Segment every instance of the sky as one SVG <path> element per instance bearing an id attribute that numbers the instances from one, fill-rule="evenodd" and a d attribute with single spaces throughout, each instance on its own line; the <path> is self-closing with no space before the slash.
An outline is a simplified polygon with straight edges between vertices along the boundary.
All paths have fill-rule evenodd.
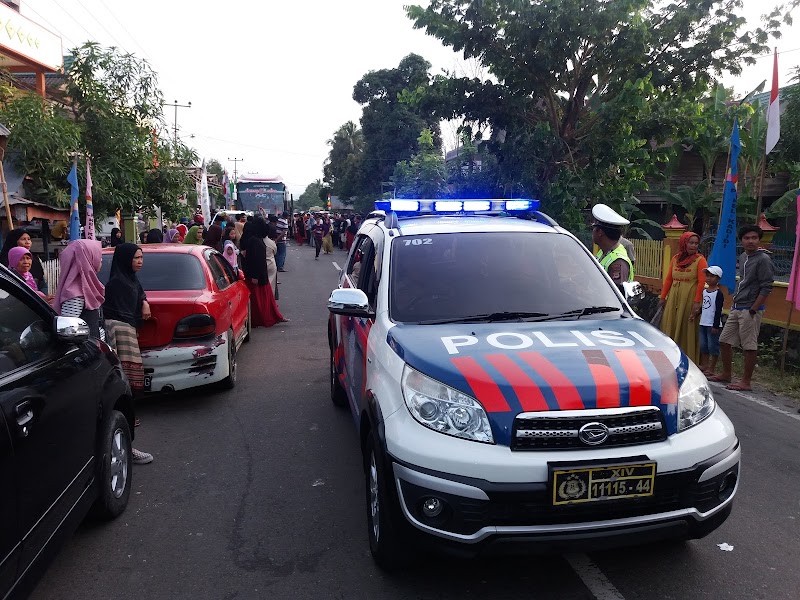
<path id="1" fill-rule="evenodd" d="M 368 71 L 395 67 L 408 53 L 417 53 L 432 63 L 432 74 L 446 70 L 473 76 L 481 70 L 473 61 L 468 61 L 412 25 L 403 8 L 413 0 L 307 0 L 303 2 L 236 0 L 221 2 L 177 0 L 122 2 L 115 0 L 22 0 L 20 13 L 62 37 L 64 52 L 91 39 L 105 46 L 117 46 L 148 60 L 156 71 L 167 103 L 192 104 L 191 108 L 178 108 L 178 136 L 206 159 L 216 158 L 232 175 L 236 157 L 239 175 L 250 173 L 281 177 L 296 199 L 313 180 L 322 178 L 322 167 L 329 148 L 326 143 L 342 123 L 359 120 L 361 108 L 352 98 L 353 85 Z M 780 85 L 800 63 L 800 26 L 786 27 L 782 39 L 771 43 L 778 47 Z M 738 78 L 725 77 L 722 81 L 744 95 L 765 79 L 771 80 L 772 57 L 761 57 Z M 745 16 L 754 27 L 769 1 L 745 0 Z M 176 109 L 167 106 L 164 113 L 167 125 L 172 128 Z M 443 135 L 446 147 L 455 136 L 445 128 Z"/>

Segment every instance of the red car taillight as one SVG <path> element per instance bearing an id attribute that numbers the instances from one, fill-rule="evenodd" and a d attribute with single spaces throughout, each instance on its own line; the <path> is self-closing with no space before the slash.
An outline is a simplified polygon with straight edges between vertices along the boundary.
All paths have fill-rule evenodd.
<path id="1" fill-rule="evenodd" d="M 182 339 L 204 337 L 214 334 L 216 326 L 214 318 L 206 314 L 195 314 L 181 319 L 177 324 L 175 330 L 174 337 Z"/>

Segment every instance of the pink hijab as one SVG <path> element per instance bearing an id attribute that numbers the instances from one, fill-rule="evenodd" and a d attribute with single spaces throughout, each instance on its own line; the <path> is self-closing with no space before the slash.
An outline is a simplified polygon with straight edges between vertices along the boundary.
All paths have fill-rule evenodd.
<path id="1" fill-rule="evenodd" d="M 232 241 L 229 240 L 224 243 L 223 255 L 227 261 L 234 269 L 238 268 L 237 258 L 238 250 L 235 245 Z M 232 247 L 233 253 L 229 255 L 227 251 L 228 247 Z"/>
<path id="2" fill-rule="evenodd" d="M 97 276 L 97 272 L 102 262 L 101 245 L 99 241 L 80 239 L 70 242 L 60 255 L 60 263 L 61 269 L 54 306 L 59 313 L 62 303 L 73 298 L 84 297 L 84 305 L 87 310 L 93 310 L 99 308 L 104 300 L 104 287 Z"/>
<path id="3" fill-rule="evenodd" d="M 20 246 L 15 246 L 9 250 L 8 257 L 8 264 L 10 268 L 16 271 L 19 262 L 23 256 L 28 255 L 32 256 L 30 251 L 24 247 Z M 17 272 L 34 291 L 39 291 L 34 278 L 29 270 L 27 273 L 21 273 Z"/>

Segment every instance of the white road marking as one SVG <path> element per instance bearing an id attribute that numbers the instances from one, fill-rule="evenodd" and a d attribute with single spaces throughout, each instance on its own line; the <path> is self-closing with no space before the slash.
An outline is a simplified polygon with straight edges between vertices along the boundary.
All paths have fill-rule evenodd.
<path id="1" fill-rule="evenodd" d="M 800 414 L 797 414 L 776 406 L 766 401 L 737 390 L 730 390 L 726 389 L 726 391 L 757 404 L 785 415 L 793 419 L 800 421 Z M 727 384 L 716 382 L 708 382 L 712 385 L 719 388 L 723 388 Z"/>
<path id="2" fill-rule="evenodd" d="M 593 595 L 596 600 L 624 600 L 624 598 L 593 561 L 586 554 L 567 554 L 563 556 Z"/>
<path id="3" fill-rule="evenodd" d="M 332 261 L 333 266 L 338 270 L 336 271 L 340 271 L 342 270 L 340 266 L 334 261 Z"/>

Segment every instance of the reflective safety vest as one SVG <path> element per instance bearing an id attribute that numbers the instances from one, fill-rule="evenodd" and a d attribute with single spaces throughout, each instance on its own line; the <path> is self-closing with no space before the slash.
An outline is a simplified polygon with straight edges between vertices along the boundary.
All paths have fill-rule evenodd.
<path id="1" fill-rule="evenodd" d="M 621 244 L 616 244 L 618 245 L 604 256 L 602 254 L 602 250 L 599 250 L 596 256 L 604 270 L 608 271 L 610 265 L 617 260 L 622 259 L 628 264 L 629 272 L 628 281 L 634 281 L 634 269 L 626 250 Z"/>

